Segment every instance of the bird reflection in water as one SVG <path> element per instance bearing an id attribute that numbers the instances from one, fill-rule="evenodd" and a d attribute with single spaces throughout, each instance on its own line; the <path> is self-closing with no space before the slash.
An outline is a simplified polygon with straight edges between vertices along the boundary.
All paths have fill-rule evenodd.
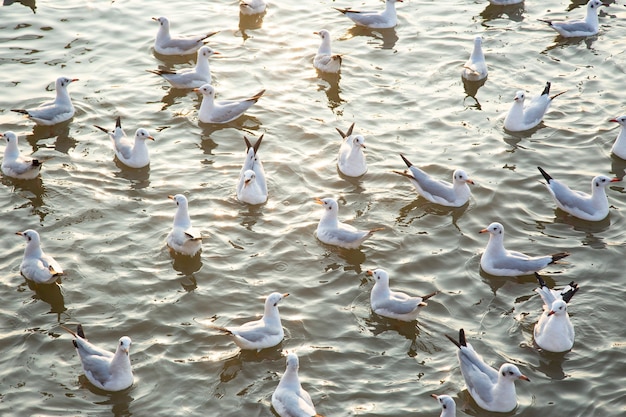
<path id="1" fill-rule="evenodd" d="M 487 23 L 492 20 L 503 18 L 507 18 L 512 21 L 517 22 L 522 22 L 524 19 L 524 2 L 511 5 L 495 5 L 490 3 L 481 13 L 480 16 L 483 20 L 483 26 L 489 26 Z"/>
<path id="2" fill-rule="evenodd" d="M 94 394 L 107 396 L 108 398 L 103 401 L 95 401 L 94 404 L 99 405 L 110 405 L 112 415 L 116 417 L 131 416 L 134 414 L 130 411 L 130 406 L 134 399 L 130 394 L 133 388 L 132 386 L 124 391 L 116 392 L 108 392 L 99 389 L 90 384 L 85 375 L 81 375 L 79 378 L 81 385 L 86 387 Z"/>
<path id="3" fill-rule="evenodd" d="M 64 298 L 61 287 L 57 282 L 50 284 L 35 283 L 35 282 L 26 279 L 25 281 L 29 288 L 35 292 L 34 299 L 39 299 L 49 304 L 50 306 L 50 314 L 57 314 L 57 321 L 60 321 L 60 315 L 67 310 L 64 304 Z"/>
<path id="4" fill-rule="evenodd" d="M 4 0 L 3 2 L 3 6 L 8 6 L 17 3 L 21 4 L 29 8 L 34 12 L 32 13 L 36 13 L 36 0 Z"/>
<path id="5" fill-rule="evenodd" d="M 453 225 L 460 231 L 461 231 L 457 223 L 469 206 L 469 201 L 461 207 L 448 207 L 433 203 L 420 196 L 418 196 L 414 201 L 400 208 L 396 221 L 397 224 L 404 224 L 408 225 L 430 214 L 442 216 L 451 216 Z"/>
<path id="6" fill-rule="evenodd" d="M 372 29 L 356 25 L 348 30 L 347 35 L 342 38 L 345 39 L 360 36 L 364 36 L 374 38 L 367 43 L 374 44 L 380 44 L 380 49 L 393 49 L 399 39 L 394 28 L 382 29 Z"/>
<path id="7" fill-rule="evenodd" d="M 44 203 L 44 197 L 46 194 L 46 189 L 40 176 L 33 179 L 28 180 L 14 179 L 3 176 L 0 181 L 3 185 L 13 188 L 13 192 L 26 200 L 24 203 L 14 208 L 19 209 L 27 207 L 32 207 L 31 214 L 38 216 L 41 223 L 43 223 L 45 217 L 48 213 Z"/>
<path id="8" fill-rule="evenodd" d="M 246 15 L 240 13 L 239 20 L 239 30 L 244 41 L 251 37 L 247 32 L 247 31 L 259 29 L 262 27 L 263 21 L 266 12 L 258 14 Z"/>
<path id="9" fill-rule="evenodd" d="M 245 362 L 254 362 L 275 361 L 283 359 L 283 342 L 281 341 L 278 345 L 258 351 L 254 350 L 238 350 L 237 354 L 229 359 L 225 360 L 223 368 L 220 374 L 220 380 L 222 383 L 226 383 L 234 379 L 243 368 Z"/>
<path id="10" fill-rule="evenodd" d="M 340 73 L 326 73 L 317 71 L 319 81 L 318 86 L 318 91 L 323 90 L 326 94 L 328 102 L 328 107 L 334 112 L 336 108 L 346 101 L 342 99 L 340 95 L 341 91 L 339 83 L 341 77 Z"/>
<path id="11" fill-rule="evenodd" d="M 371 316 L 365 320 L 368 329 L 375 337 L 385 332 L 390 331 L 396 332 L 410 341 L 409 347 L 407 353 L 408 357 L 415 357 L 418 355 L 418 351 L 429 353 L 431 350 L 422 342 L 417 340 L 421 331 L 417 324 L 417 321 L 409 322 L 405 322 L 398 320 L 387 318 L 371 312 Z"/>

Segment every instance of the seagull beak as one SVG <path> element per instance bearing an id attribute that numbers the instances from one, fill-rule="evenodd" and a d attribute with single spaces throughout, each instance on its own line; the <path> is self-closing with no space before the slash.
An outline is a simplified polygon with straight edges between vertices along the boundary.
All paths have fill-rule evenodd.
<path id="1" fill-rule="evenodd" d="M 14 234 L 21 236 L 23 236 L 23 233 L 21 232 L 17 232 Z"/>
<path id="2" fill-rule="evenodd" d="M 194 88 L 193 90 L 194 92 L 198 92 L 201 90 L 198 88 Z"/>
<path id="3" fill-rule="evenodd" d="M 213 51 L 213 54 L 216 55 L 220 55 L 222 54 L 218 51 Z"/>
<path id="4" fill-rule="evenodd" d="M 281 297 L 285 298 L 289 296 L 291 294 L 287 293 L 285 293 L 281 295 L 283 296 Z"/>
<path id="5" fill-rule="evenodd" d="M 468 179 L 467 178 L 466 183 L 472 184 L 470 185 L 475 185 L 475 182 L 473 181 L 474 180 Z"/>
<path id="6" fill-rule="evenodd" d="M 75 82 L 80 80 L 79 79 L 71 79 L 71 82 Z"/>
<path id="7" fill-rule="evenodd" d="M 251 180 L 250 179 L 246 179 L 244 182 L 245 185 L 248 185 L 249 184 Z"/>
<path id="8" fill-rule="evenodd" d="M 158 18 L 154 17 L 150 18 L 155 21 L 158 21 Z"/>
<path id="9" fill-rule="evenodd" d="M 483 229 L 478 232 L 480 233 L 488 233 L 488 230 L 487 229 Z"/>
<path id="10" fill-rule="evenodd" d="M 154 141 L 156 139 L 152 136 L 149 136 L 145 139 L 149 139 Z"/>
<path id="11" fill-rule="evenodd" d="M 323 205 L 324 204 L 322 200 L 321 199 L 316 197 L 314 201 L 315 201 L 316 205 L 317 204 Z"/>
<path id="12" fill-rule="evenodd" d="M 366 275 L 371 276 L 373 276 L 373 271 L 371 270 L 367 270 L 366 273 Z"/>
<path id="13" fill-rule="evenodd" d="M 618 123 L 618 120 L 615 118 L 610 119 L 607 121 L 612 122 Z"/>
<path id="14" fill-rule="evenodd" d="M 518 378 L 529 382 L 530 382 L 530 380 L 527 376 L 523 375 L 522 375 Z"/>
<path id="15" fill-rule="evenodd" d="M 168 195 L 168 198 L 172 200 L 174 200 L 175 199 L 173 195 Z"/>
<path id="16" fill-rule="evenodd" d="M 317 32 L 313 32 L 313 34 L 318 35 L 319 35 L 319 32 L 315 31 Z"/>
<path id="17" fill-rule="evenodd" d="M 610 182 L 617 182 L 621 181 L 621 179 L 616 177 L 614 178 L 612 178 Z"/>
<path id="18" fill-rule="evenodd" d="M 361 144 L 361 147 L 364 149 L 366 149 L 366 146 L 363 144 Z"/>

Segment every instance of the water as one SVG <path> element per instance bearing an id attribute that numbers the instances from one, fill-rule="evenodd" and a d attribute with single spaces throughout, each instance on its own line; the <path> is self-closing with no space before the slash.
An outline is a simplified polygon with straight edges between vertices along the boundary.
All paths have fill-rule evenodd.
<path id="1" fill-rule="evenodd" d="M 612 209 L 607 221 L 590 224 L 558 213 L 540 181 L 537 164 L 577 189 L 587 190 L 593 174 L 622 175 L 626 163 L 610 157 L 610 147 L 618 131 L 607 119 L 623 114 L 625 10 L 617 3 L 601 12 L 601 34 L 595 39 L 561 42 L 536 18 L 582 16 L 585 2 L 530 1 L 523 7 L 498 8 L 481 1 L 424 2 L 408 1 L 398 5 L 399 24 L 395 30 L 369 32 L 358 28 L 330 7 L 362 6 L 340 1 L 273 2 L 262 21 L 239 21 L 236 2 L 68 1 L 17 2 L 1 8 L 0 39 L 0 131 L 13 130 L 20 134 L 20 148 L 49 159 L 39 181 L 0 180 L 2 272 L 0 415 L 221 415 L 270 416 L 270 397 L 285 367 L 281 350 L 296 350 L 300 357 L 302 382 L 322 415 L 439 416 L 432 393 L 453 395 L 461 415 L 490 415 L 470 401 L 457 365 L 455 347 L 443 336 L 464 327 L 472 344 L 492 364 L 514 361 L 533 382 L 517 384 L 520 416 L 622 416 L 626 409 L 624 383 L 626 342 L 620 317 L 623 303 L 624 189 L 619 182 L 607 190 Z M 582 286 L 569 308 L 577 334 L 573 351 L 559 355 L 538 352 L 532 345 L 532 329 L 542 307 L 533 277 L 495 278 L 479 273 L 479 258 L 488 238 L 477 231 L 497 219 L 506 225 L 508 246 L 534 255 L 569 250 L 568 263 L 549 267 L 548 285 L 561 286 L 574 279 Z M 235 99 L 267 88 L 267 94 L 242 118 L 225 127 L 197 126 L 198 95 L 175 91 L 145 69 L 190 65 L 196 57 L 159 60 L 150 50 L 157 27 L 150 17 L 169 16 L 173 33 L 221 30 L 209 44 L 222 55 L 210 60 L 218 96 Z M 131 356 L 137 383 L 125 393 L 107 395 L 87 384 L 69 336 L 59 326 L 81 322 L 90 340 L 112 350 L 121 335 L 133 337 Z M 240 324 L 262 312 L 262 297 L 273 291 L 290 292 L 280 308 L 287 336 L 281 346 L 266 353 L 241 353 L 228 339 L 201 325 L 210 317 L 219 325 Z M 447 179 L 455 167 L 463 167 L 476 182 L 469 206 L 448 211 L 417 197 L 409 183 L 391 171 L 404 168 L 399 152 L 434 175 Z M 370 282 L 364 271 L 378 266 L 389 270 L 392 287 L 420 295 L 438 290 L 416 324 L 403 325 L 374 316 L 369 309 Z M 338 197 L 341 218 L 361 228 L 384 227 L 357 252 L 324 246 L 312 236 L 321 212 L 313 197 Z M 45 251 L 55 256 L 67 272 L 60 289 L 32 289 L 18 273 L 24 242 L 14 232 L 29 228 L 40 230 Z M 235 200 L 235 183 L 244 155 L 243 134 L 253 138 L 266 133 L 260 153 L 269 177 L 270 201 L 261 207 L 248 207 Z M 91 125 L 112 127 L 118 114 L 128 132 L 144 126 L 155 136 L 150 169 L 132 170 L 115 164 L 107 137 Z M 555 92 L 568 91 L 554 101 L 542 127 L 528 134 L 509 135 L 501 124 L 517 89 L 537 95 L 549 80 Z M 175 210 L 168 194 L 183 193 L 189 198 L 192 221 L 205 235 L 202 256 L 193 262 L 171 258 L 164 244 Z M 81 79 L 69 88 L 78 112 L 71 122 L 50 128 L 37 128 L 8 109 L 35 105 L 53 96 L 53 81 L 60 75 Z M 366 139 L 369 172 L 360 180 L 339 177 L 335 164 L 340 138 L 334 128 L 346 129 L 353 122 Z M 466 95 L 459 75 L 476 34 L 482 34 L 491 75 L 473 98 Z M 341 79 L 319 78 L 310 64 L 320 41 L 313 31 L 330 29 L 335 52 L 345 56 Z M 363 7 L 383 7 L 373 0 Z"/>

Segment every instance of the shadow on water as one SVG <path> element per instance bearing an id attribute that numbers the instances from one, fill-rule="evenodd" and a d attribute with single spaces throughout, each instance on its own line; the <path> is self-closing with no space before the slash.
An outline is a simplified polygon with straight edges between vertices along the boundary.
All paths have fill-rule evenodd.
<path id="1" fill-rule="evenodd" d="M 245 114 L 230 122 L 222 124 L 212 123 L 205 123 L 198 121 L 198 126 L 202 129 L 201 136 L 202 140 L 210 139 L 212 134 L 218 131 L 225 129 L 232 128 L 243 131 L 256 136 L 262 123 L 257 118 Z"/>
<path id="2" fill-rule="evenodd" d="M 186 89 L 182 89 L 170 87 L 165 95 L 162 97 L 161 101 L 164 105 L 162 106 L 161 110 L 166 110 L 171 106 L 178 103 L 178 99 L 185 97 L 191 93 L 196 93 L 192 90 Z"/>
<path id="3" fill-rule="evenodd" d="M 142 168 L 131 168 L 122 163 L 116 156 L 114 159 L 115 164 L 120 171 L 114 173 L 114 176 L 118 178 L 122 178 L 129 181 L 131 184 L 131 188 L 138 190 L 139 189 L 147 188 L 150 184 L 149 178 L 150 176 L 150 165 Z"/>
<path id="4" fill-rule="evenodd" d="M 469 206 L 469 202 L 458 208 L 447 207 L 433 203 L 420 196 L 418 196 L 414 201 L 400 208 L 398 215 L 396 218 L 396 223 L 408 225 L 430 214 L 442 216 L 451 216 L 452 224 L 460 231 L 457 222 L 465 212 Z"/>
<path id="5" fill-rule="evenodd" d="M 474 107 L 481 111 L 481 106 L 479 102 L 475 97 L 477 93 L 479 88 L 483 86 L 487 82 L 488 77 L 478 81 L 471 81 L 461 77 L 463 83 L 465 94 L 467 95 L 464 100 L 464 105 L 467 98 L 470 97 L 474 100 L 475 104 L 465 107 Z"/>
<path id="6" fill-rule="evenodd" d="M 36 13 L 36 0 L 3 0 L 3 6 L 8 6 L 17 3 L 21 4 L 29 8 L 34 12 L 32 13 Z"/>
<path id="7" fill-rule="evenodd" d="M 512 21 L 517 22 L 522 22 L 524 19 L 524 2 L 520 3 L 506 6 L 498 5 L 488 4 L 486 8 L 481 12 L 480 16 L 483 20 L 483 26 L 489 26 L 485 24 L 492 20 L 503 18 L 507 18 Z"/>
<path id="8" fill-rule="evenodd" d="M 252 30 L 261 29 L 266 12 L 263 13 L 251 15 L 245 15 L 240 13 L 239 18 L 239 32 L 235 34 L 237 35 L 240 33 L 244 41 L 251 37 L 251 36 L 246 33 L 247 31 Z"/>
<path id="9" fill-rule="evenodd" d="M 327 252 L 322 256 L 325 258 L 332 258 L 333 255 L 337 255 L 348 264 L 342 265 L 336 262 L 334 262 L 326 265 L 325 271 L 335 270 L 343 267 L 344 271 L 348 271 L 352 270 L 359 274 L 363 272 L 361 266 L 366 260 L 366 255 L 359 249 L 347 249 L 325 244 L 320 242 L 320 244 L 327 248 Z"/>
<path id="10" fill-rule="evenodd" d="M 265 203 L 255 205 L 251 205 L 244 203 L 238 202 L 241 206 L 239 213 L 240 225 L 244 227 L 249 231 L 253 231 L 253 227 L 255 226 L 259 219 L 263 218 L 263 207 L 267 204 Z"/>
<path id="11" fill-rule="evenodd" d="M 624 160 L 620 158 L 615 155 L 611 154 L 611 173 L 622 180 L 624 180 L 624 176 L 626 175 L 626 160 Z"/>
<path id="12" fill-rule="evenodd" d="M 38 216 L 41 223 L 43 223 L 45 217 L 48 213 L 44 208 L 44 198 L 46 191 L 40 176 L 30 180 L 14 179 L 9 177 L 3 176 L 0 182 L 7 187 L 12 187 L 14 192 L 28 201 L 20 206 L 16 207 L 16 209 L 21 209 L 29 206 L 33 207 L 31 213 Z"/>
<path id="13" fill-rule="evenodd" d="M 105 405 L 111 405 L 111 413 L 116 417 L 123 417 L 132 416 L 133 414 L 130 410 L 130 406 L 134 399 L 130 394 L 133 389 L 133 386 L 123 391 L 114 393 L 101 390 L 95 387 L 87 380 L 86 376 L 82 375 L 79 378 L 81 385 L 85 387 L 94 394 L 109 397 L 105 400 L 101 401 L 96 401 L 93 403 L 100 406 Z"/>
<path id="14" fill-rule="evenodd" d="M 173 269 L 185 276 L 192 279 L 192 284 L 195 283 L 195 278 L 193 278 L 193 274 L 201 269 L 202 265 L 201 256 L 201 250 L 194 256 L 190 256 L 182 254 L 175 252 L 168 248 L 171 256 Z"/>
<path id="15" fill-rule="evenodd" d="M 318 70 L 318 77 L 320 81 L 318 85 L 318 91 L 323 89 L 326 94 L 328 102 L 328 107 L 333 111 L 345 101 L 340 96 L 341 90 L 339 86 L 339 82 L 341 77 L 340 73 L 335 74 L 320 72 Z"/>
<path id="16" fill-rule="evenodd" d="M 576 45 L 583 43 L 585 44 L 587 49 L 592 50 L 593 43 L 597 40 L 598 36 L 597 35 L 585 37 L 564 37 L 558 34 L 554 39 L 554 43 L 543 50 L 540 54 L 544 54 L 554 49 L 559 48 L 563 48 Z"/>
<path id="17" fill-rule="evenodd" d="M 406 322 L 383 317 L 372 312 L 369 318 L 365 318 L 365 322 L 368 330 L 375 336 L 377 336 L 385 332 L 390 331 L 396 332 L 410 341 L 409 349 L 406 354 L 410 357 L 417 357 L 418 351 L 428 352 L 428 349 L 422 343 L 418 343 L 417 339 L 420 334 L 420 331 L 417 320 L 410 322 Z"/>
<path id="18" fill-rule="evenodd" d="M 64 303 L 64 297 L 62 293 L 62 289 L 58 282 L 50 284 L 41 284 L 25 279 L 25 283 L 29 288 L 35 292 L 34 299 L 38 299 L 50 305 L 50 310 L 49 314 L 57 314 L 57 321 L 60 321 L 60 315 L 67 310 Z"/>
<path id="19" fill-rule="evenodd" d="M 349 192 L 357 194 L 364 193 L 365 189 L 363 186 L 364 182 L 363 180 L 366 174 L 364 174 L 358 177 L 353 177 L 347 176 L 340 171 L 338 165 L 336 168 L 338 176 L 349 183 L 355 188 Z"/>
<path id="20" fill-rule="evenodd" d="M 563 380 L 568 376 L 564 373 L 563 364 L 566 360 L 566 355 L 570 352 L 555 353 L 542 350 L 535 347 L 539 355 L 539 364 L 534 367 L 535 370 L 542 373 L 552 380 Z"/>
<path id="21" fill-rule="evenodd" d="M 71 120 L 51 126 L 44 126 L 34 125 L 32 134 L 26 136 L 26 139 L 31 146 L 34 152 L 41 147 L 49 147 L 46 145 L 40 145 L 37 143 L 41 140 L 56 137 L 54 145 L 55 150 L 62 153 L 67 154 L 69 150 L 75 148 L 78 142 L 78 141 L 69 136 L 70 127 Z"/>
<path id="22" fill-rule="evenodd" d="M 282 352 L 283 348 L 283 341 L 277 345 L 260 351 L 250 350 L 239 350 L 235 356 L 224 361 L 224 365 L 222 370 L 220 373 L 220 380 L 222 383 L 226 383 L 234 379 L 243 368 L 245 362 L 252 362 L 275 361 L 280 360 L 283 356 Z"/>
<path id="23" fill-rule="evenodd" d="M 382 40 L 381 49 L 393 49 L 399 39 L 394 28 L 382 29 L 374 29 L 358 26 L 354 26 L 347 31 L 347 36 L 343 36 L 349 38 L 360 36 L 372 37 L 374 39 L 367 42 L 371 44 L 377 44 Z"/>
<path id="24" fill-rule="evenodd" d="M 495 296 L 497 291 L 508 283 L 523 284 L 537 284 L 537 278 L 533 275 L 507 276 L 496 276 L 489 274 L 482 269 L 482 267 L 479 267 L 479 273 L 483 280 L 485 282 L 490 286 L 492 291 Z M 542 277 L 549 286 L 553 287 L 555 284 L 550 275 L 546 275 L 542 274 Z"/>

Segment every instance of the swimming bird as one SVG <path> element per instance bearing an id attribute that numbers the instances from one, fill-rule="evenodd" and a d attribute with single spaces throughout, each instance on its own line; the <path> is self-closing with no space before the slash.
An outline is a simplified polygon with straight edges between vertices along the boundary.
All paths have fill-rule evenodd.
<path id="1" fill-rule="evenodd" d="M 7 131 L 0 134 L 0 137 L 6 141 L 6 145 L 2 162 L 1 169 L 5 176 L 21 179 L 35 179 L 39 174 L 43 163 L 37 159 L 21 155 L 18 146 L 18 137 L 13 131 Z"/>
<path id="2" fill-rule="evenodd" d="M 402 292 L 392 291 L 389 286 L 389 275 L 384 269 L 375 269 L 374 271 L 368 270 L 367 275 L 374 277 L 375 283 L 370 295 L 370 302 L 372 310 L 377 314 L 381 316 L 408 322 L 416 320 L 420 310 L 428 304 L 424 302 L 439 292 L 434 292 L 427 295 L 414 297 Z"/>
<path id="3" fill-rule="evenodd" d="M 621 180 L 618 178 L 612 178 L 602 175 L 595 176 L 591 181 L 591 194 L 572 190 L 566 185 L 560 181 L 554 179 L 544 170 L 540 167 L 537 167 L 547 182 L 546 186 L 553 198 L 557 206 L 562 210 L 578 218 L 589 221 L 600 221 L 607 217 L 609 213 L 609 204 L 606 192 L 606 187 L 613 183 Z"/>
<path id="4" fill-rule="evenodd" d="M 540 286 L 534 290 L 541 296 L 543 303 L 543 311 L 538 322 L 535 326 L 533 331 L 535 343 L 541 348 L 547 351 L 554 352 L 563 352 L 571 350 L 573 346 L 575 337 L 575 332 L 567 311 L 567 304 L 578 290 L 578 284 L 572 280 L 567 286 L 560 290 L 552 290 L 548 288 L 545 282 L 539 274 L 535 273 Z"/>
<path id="5" fill-rule="evenodd" d="M 38 125 L 51 126 L 69 120 L 74 116 L 75 110 L 68 91 L 67 90 L 68 85 L 79 79 L 71 79 L 64 77 L 59 77 L 55 83 L 56 96 L 53 101 L 44 103 L 37 107 L 32 109 L 12 109 L 12 111 L 27 115 L 32 120 Z"/>
<path id="6" fill-rule="evenodd" d="M 322 40 L 317 53 L 314 58 L 313 63 L 314 67 L 321 72 L 330 73 L 337 73 L 341 70 L 342 59 L 341 55 L 335 54 L 334 56 L 331 51 L 331 41 L 330 34 L 328 30 L 323 29 L 318 32 L 313 33 L 319 35 Z"/>
<path id="7" fill-rule="evenodd" d="M 468 184 L 474 184 L 465 171 L 461 169 L 457 169 L 453 172 L 452 179 L 452 183 L 434 178 L 422 170 L 414 166 L 404 155 L 400 155 L 411 173 L 396 171 L 393 172 L 408 178 L 418 193 L 432 203 L 438 204 L 449 207 L 460 207 L 466 204 L 469 200 L 471 193 Z"/>
<path id="8" fill-rule="evenodd" d="M 584 37 L 596 35 L 598 33 L 599 29 L 598 11 L 600 6 L 607 6 L 609 5 L 597 0 L 589 0 L 587 4 L 585 20 L 575 19 L 576 20 L 557 21 L 541 19 L 537 19 L 540 21 L 546 23 L 563 37 Z"/>
<path id="9" fill-rule="evenodd" d="M 215 90 L 210 84 L 206 84 L 201 87 L 193 90 L 199 92 L 203 95 L 198 115 L 199 120 L 204 123 L 224 124 L 234 120 L 241 116 L 253 105 L 261 98 L 266 90 L 262 90 L 250 98 L 238 100 L 215 101 Z"/>
<path id="10" fill-rule="evenodd" d="M 488 365 L 466 340 L 464 330 L 460 329 L 458 342 L 450 336 L 445 336 L 459 348 L 457 354 L 461 369 L 468 391 L 477 404 L 483 409 L 494 412 L 511 412 L 517 405 L 517 397 L 514 382 L 518 379 L 530 381 L 528 377 L 522 374 L 516 365 L 509 363 L 505 363 L 497 370 Z"/>
<path id="11" fill-rule="evenodd" d="M 363 175 L 367 172 L 367 164 L 365 155 L 363 151 L 366 148 L 364 136 L 360 135 L 352 135 L 353 130 L 355 123 L 352 123 L 346 133 L 337 128 L 336 129 L 343 139 L 342 143 L 339 150 L 337 164 L 339 171 L 343 174 L 350 177 L 359 177 Z"/>
<path id="12" fill-rule="evenodd" d="M 170 33 L 170 21 L 165 17 L 154 18 L 153 16 L 152 20 L 157 21 L 160 25 L 155 39 L 154 46 L 155 51 L 162 55 L 185 55 L 195 53 L 198 49 L 204 45 L 204 40 L 214 35 L 219 32 L 210 32 L 200 35 L 172 36 Z"/>
<path id="13" fill-rule="evenodd" d="M 256 350 L 258 351 L 275 346 L 283 340 L 284 336 L 284 332 L 281 321 L 278 308 L 278 303 L 289 295 L 288 293 L 280 294 L 282 293 L 274 292 L 267 296 L 265 302 L 264 313 L 261 319 L 249 322 L 237 327 L 228 327 L 212 326 L 210 327 L 221 331 L 230 336 L 236 345 L 245 350 Z"/>
<path id="14" fill-rule="evenodd" d="M 150 159 L 148 149 L 145 140 L 155 140 L 146 129 L 140 128 L 135 131 L 134 143 L 129 140 L 121 126 L 121 119 L 118 115 L 115 128 L 111 131 L 97 125 L 93 126 L 109 135 L 117 158 L 125 165 L 131 168 L 142 168 L 150 164 Z"/>
<path id="15" fill-rule="evenodd" d="M 514 100 L 513 104 L 506 116 L 504 123 L 505 129 L 512 132 L 517 132 L 529 130 L 540 124 L 553 99 L 566 92 L 564 91 L 549 97 L 551 83 L 546 81 L 546 85 L 541 95 L 534 97 L 525 107 L 525 92 L 521 90 L 517 91 Z"/>
<path id="16" fill-rule="evenodd" d="M 22 261 L 20 265 L 20 272 L 25 278 L 36 283 L 43 284 L 53 284 L 64 272 L 59 263 L 51 256 L 46 254 L 41 247 L 41 241 L 40 236 L 36 230 L 28 229 L 22 232 L 16 232 L 16 234 L 23 237 L 27 242 Z"/>
<path id="17" fill-rule="evenodd" d="M 624 115 L 619 117 L 611 119 L 608 121 L 618 123 L 621 127 L 620 132 L 613 145 L 611 149 L 611 152 L 618 157 L 622 159 L 626 160 L 626 115 Z"/>
<path id="18" fill-rule="evenodd" d="M 240 13 L 244 15 L 252 15 L 264 13 L 266 11 L 267 3 L 263 0 L 240 0 L 239 5 Z"/>
<path id="19" fill-rule="evenodd" d="M 174 201 L 178 207 L 174 219 L 172 229 L 166 238 L 167 246 L 174 251 L 187 256 L 195 256 L 201 249 L 202 237 L 199 231 L 192 227 L 188 209 L 188 200 L 184 195 L 180 194 L 170 195 L 167 197 Z"/>
<path id="20" fill-rule="evenodd" d="M 480 261 L 480 265 L 483 270 L 489 274 L 496 276 L 515 276 L 532 274 L 565 257 L 570 255 L 566 252 L 562 252 L 544 256 L 536 256 L 532 257 L 520 252 L 508 250 L 504 247 L 504 227 L 499 222 L 493 222 L 487 228 L 480 230 L 480 233 L 490 233 L 489 240 Z"/>
<path id="21" fill-rule="evenodd" d="M 200 48 L 197 52 L 197 61 L 195 67 L 174 71 L 164 69 L 154 70 L 146 70 L 149 72 L 161 76 L 171 84 L 173 88 L 186 89 L 198 88 L 205 84 L 210 84 L 212 78 L 209 63 L 209 57 L 220 53 L 205 45 Z"/>
<path id="22" fill-rule="evenodd" d="M 112 353 L 97 346 L 89 342 L 85 337 L 82 325 L 78 324 L 75 332 L 63 326 L 61 327 L 74 336 L 73 344 L 80 358 L 85 375 L 89 381 L 95 386 L 100 389 L 111 392 L 115 392 L 124 390 L 130 387 L 134 381 L 129 354 L 131 343 L 131 339 L 127 336 L 123 336 L 119 340 L 115 353 Z"/>
<path id="23" fill-rule="evenodd" d="M 456 417 L 456 405 L 453 399 L 448 395 L 441 395 L 431 394 L 431 396 L 437 400 L 441 406 L 442 410 L 440 417 Z"/>
<path id="24" fill-rule="evenodd" d="M 258 155 L 258 150 L 264 135 L 262 135 L 253 146 L 244 135 L 247 151 L 240 175 L 237 190 L 237 196 L 240 201 L 253 205 L 264 203 L 267 199 L 268 194 L 265 173 L 262 163 Z"/>
<path id="25" fill-rule="evenodd" d="M 384 11 L 359 11 L 346 8 L 348 9 L 333 8 L 342 13 L 353 21 L 356 25 L 375 29 L 394 28 L 397 24 L 397 18 L 395 4 L 397 2 L 401 2 L 404 0 L 386 0 L 386 5 Z"/>
<path id="26" fill-rule="evenodd" d="M 299 357 L 292 352 L 287 355 L 286 362 L 286 369 L 280 380 L 278 385 L 273 394 L 271 400 L 272 405 L 280 417 L 322 417 L 316 410 L 308 392 L 303 389 L 300 383 L 298 374 L 299 366 Z"/>
<path id="27" fill-rule="evenodd" d="M 469 81 L 479 81 L 487 77 L 488 71 L 482 47 L 482 36 L 476 36 L 474 40 L 474 46 L 470 57 L 464 65 L 461 75 L 465 79 Z"/>
<path id="28" fill-rule="evenodd" d="M 318 225 L 317 229 L 315 233 L 317 238 L 322 242 L 326 244 L 333 245 L 349 249 L 358 249 L 364 241 L 373 235 L 373 233 L 383 229 L 379 228 L 368 230 L 358 230 L 354 227 L 345 223 L 339 222 L 338 217 L 338 205 L 337 201 L 331 198 L 325 198 L 323 199 L 315 198 L 315 203 L 323 206 L 324 211 Z"/>

